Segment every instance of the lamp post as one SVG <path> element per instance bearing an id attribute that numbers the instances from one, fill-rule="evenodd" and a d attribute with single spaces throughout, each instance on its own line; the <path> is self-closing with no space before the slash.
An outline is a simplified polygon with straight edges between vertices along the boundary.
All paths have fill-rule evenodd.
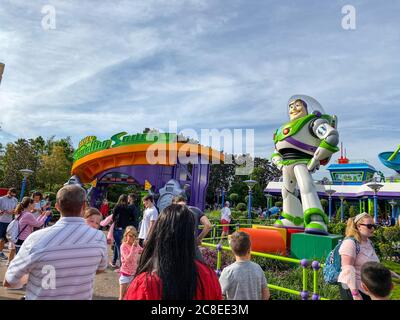
<path id="1" fill-rule="evenodd" d="M 378 198 L 377 194 L 379 190 L 383 187 L 383 185 L 375 182 L 373 183 L 367 184 L 367 185 L 370 189 L 374 191 L 374 223 L 377 224 L 378 222 L 378 210 L 377 206 Z"/>
<path id="2" fill-rule="evenodd" d="M 330 189 L 329 189 L 324 192 L 328 195 L 329 211 L 329 222 L 331 222 L 332 210 L 332 196 L 335 192 L 336 194 L 336 190 Z"/>
<path id="3" fill-rule="evenodd" d="M 368 212 L 368 196 L 363 196 L 362 198 L 362 202 L 363 212 Z"/>
<path id="4" fill-rule="evenodd" d="M 225 199 L 225 190 L 222 186 L 221 190 L 222 196 L 221 204 L 222 202 L 221 207 L 223 208 L 224 207 Z"/>
<path id="5" fill-rule="evenodd" d="M 19 170 L 22 173 L 23 177 L 22 185 L 19 200 L 20 203 L 22 200 L 23 194 L 24 196 L 26 185 L 27 179 L 32 173 L 33 175 L 33 171 L 29 169 L 23 169 Z"/>
<path id="6" fill-rule="evenodd" d="M 396 219 L 395 214 L 395 207 L 397 204 L 397 203 L 393 198 L 390 202 L 389 200 L 389 204 L 391 205 L 392 209 L 392 218 Z"/>
<path id="7" fill-rule="evenodd" d="M 344 220 L 344 209 L 343 202 L 345 198 L 342 194 L 340 197 L 339 195 L 339 198 L 341 202 L 341 222 L 345 221 Z"/>
<path id="8" fill-rule="evenodd" d="M 247 180 L 243 182 L 245 182 L 249 189 L 249 193 L 248 208 L 248 224 L 251 224 L 251 216 L 252 198 L 252 189 L 255 185 L 258 182 L 254 180 Z"/>
<path id="9" fill-rule="evenodd" d="M 272 195 L 268 193 L 265 193 L 265 198 L 266 196 L 267 204 L 266 206 L 267 212 L 270 208 L 270 201 L 272 200 L 270 200 L 272 197 Z"/>

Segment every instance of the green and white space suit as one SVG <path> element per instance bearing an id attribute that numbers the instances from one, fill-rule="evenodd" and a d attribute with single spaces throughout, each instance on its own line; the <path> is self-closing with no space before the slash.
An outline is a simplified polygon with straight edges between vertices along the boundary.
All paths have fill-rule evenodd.
<path id="1" fill-rule="evenodd" d="M 333 153 L 339 151 L 337 147 L 339 140 L 338 132 L 335 128 L 337 124 L 336 117 L 323 114 L 319 110 L 309 114 L 308 108 L 321 106 L 316 100 L 310 97 L 302 95 L 303 96 L 294 96 L 289 100 L 290 114 L 291 121 L 276 131 L 274 135 L 275 151 L 270 159 L 282 171 L 283 179 L 282 193 L 283 203 L 283 210 L 280 218 L 275 223 L 276 227 L 306 228 L 304 232 L 318 234 L 327 234 L 327 227 L 328 219 L 322 208 L 311 173 L 318 169 L 321 164 L 325 165 L 330 159 Z M 298 197 L 298 191 L 300 192 L 301 202 Z"/>

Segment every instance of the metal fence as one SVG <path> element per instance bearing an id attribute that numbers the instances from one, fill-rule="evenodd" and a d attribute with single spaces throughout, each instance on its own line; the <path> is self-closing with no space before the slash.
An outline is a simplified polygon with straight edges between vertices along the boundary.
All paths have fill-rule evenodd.
<path id="1" fill-rule="evenodd" d="M 258 252 L 251 251 L 251 255 L 260 257 L 299 265 L 303 268 L 302 277 L 302 291 L 298 291 L 293 289 L 279 286 L 272 284 L 267 284 L 270 289 L 287 293 L 301 297 L 302 300 L 308 300 L 310 297 L 310 293 L 308 289 L 308 270 L 311 268 L 313 272 L 313 282 L 311 300 L 330 300 L 320 296 L 318 292 L 318 273 L 325 265 L 317 261 L 310 261 L 306 259 L 297 259 L 276 255 Z M 202 246 L 216 249 L 217 253 L 217 261 L 216 270 L 218 277 L 221 273 L 222 251 L 232 251 L 230 247 L 224 246 L 220 244 L 215 244 L 215 240 L 221 240 L 222 238 L 216 236 L 216 231 L 218 227 L 222 227 L 222 225 L 213 224 L 212 237 L 203 239 Z M 230 226 L 235 226 L 237 231 L 240 227 L 247 226 L 253 226 L 248 224 L 231 224 Z M 205 240 L 209 240 L 214 243 L 205 242 Z"/>

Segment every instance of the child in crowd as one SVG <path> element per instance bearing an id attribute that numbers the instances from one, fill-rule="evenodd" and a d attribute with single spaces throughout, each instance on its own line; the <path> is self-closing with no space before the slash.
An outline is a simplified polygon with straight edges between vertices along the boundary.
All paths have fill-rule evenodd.
<path id="1" fill-rule="evenodd" d="M 236 262 L 225 268 L 223 270 L 219 279 L 223 296 L 228 300 L 268 300 L 270 296 L 264 272 L 260 266 L 250 260 L 251 241 L 249 235 L 244 232 L 234 232 L 231 236 L 230 245 L 236 259 Z"/>
<path id="2" fill-rule="evenodd" d="M 366 262 L 361 269 L 361 285 L 363 290 L 370 296 L 372 300 L 389 300 L 390 294 L 393 288 L 392 277 L 391 272 L 385 267 L 381 264 L 376 262 Z"/>
<path id="3" fill-rule="evenodd" d="M 100 222 L 100 226 L 103 227 L 110 225 L 109 230 L 107 234 L 107 243 L 110 245 L 112 245 L 114 240 L 113 237 L 114 224 L 113 219 L 113 214 L 110 214 L 104 219 Z"/>
<path id="4" fill-rule="evenodd" d="M 49 195 L 46 195 L 45 200 L 45 204 L 43 208 L 46 211 L 50 211 L 50 215 L 47 218 L 44 224 L 44 225 L 46 228 L 49 224 L 52 218 L 52 213 L 50 197 Z"/>
<path id="5" fill-rule="evenodd" d="M 120 285 L 120 293 L 119 300 L 122 300 L 124 297 L 129 285 L 132 281 L 136 272 L 139 257 L 143 250 L 138 243 L 138 239 L 137 238 L 138 234 L 136 228 L 132 226 L 128 226 L 125 230 L 121 247 L 121 260 L 122 264 L 120 270 L 120 277 L 119 281 Z"/>
<path id="6" fill-rule="evenodd" d="M 99 229 L 100 225 L 100 222 L 102 218 L 102 216 L 99 210 L 95 208 L 89 208 L 85 211 L 84 218 L 87 224 L 93 228 L 98 229 Z"/>

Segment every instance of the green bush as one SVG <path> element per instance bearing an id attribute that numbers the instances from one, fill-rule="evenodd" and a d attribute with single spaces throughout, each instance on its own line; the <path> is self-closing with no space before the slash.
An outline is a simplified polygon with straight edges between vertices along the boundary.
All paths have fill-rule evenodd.
<path id="1" fill-rule="evenodd" d="M 216 210 L 208 212 L 206 214 L 210 221 L 214 221 L 214 220 L 218 221 L 220 220 L 221 212 L 219 210 Z"/>
<path id="2" fill-rule="evenodd" d="M 328 232 L 332 234 L 345 235 L 346 223 L 342 222 L 332 222 L 328 224 Z"/>
<path id="3" fill-rule="evenodd" d="M 302 278 L 303 268 L 299 266 L 295 266 L 287 270 L 278 271 L 274 270 L 266 270 L 265 273 L 268 283 L 274 285 L 299 291 L 302 292 Z M 340 298 L 339 287 L 336 285 L 330 285 L 324 282 L 322 271 L 319 271 L 317 278 L 318 289 L 318 293 L 321 297 L 326 298 L 332 300 L 339 300 Z M 271 299 L 276 300 L 301 300 L 300 296 L 298 296 L 276 290 L 270 289 L 271 295 Z M 310 293 L 310 300 L 312 295 L 313 287 L 313 273 L 310 268 L 308 271 L 308 290 Z"/>
<path id="4" fill-rule="evenodd" d="M 382 228 L 383 230 L 383 235 L 386 240 L 390 242 L 399 242 L 400 240 L 400 226 L 394 226 L 390 227 L 386 227 Z"/>
<path id="5" fill-rule="evenodd" d="M 112 208 L 113 210 L 116 204 L 115 202 L 108 201 L 110 202 L 108 202 L 109 206 L 109 209 L 111 212 Z"/>
<path id="6" fill-rule="evenodd" d="M 241 211 L 246 211 L 247 207 L 248 206 L 244 203 L 238 203 L 236 207 L 236 210 Z"/>
<path id="7" fill-rule="evenodd" d="M 232 203 L 236 203 L 239 199 L 239 195 L 237 193 L 233 193 L 229 195 L 229 198 Z"/>
<path id="8" fill-rule="evenodd" d="M 52 192 L 46 192 L 45 191 L 44 196 L 49 196 L 49 201 L 54 202 L 56 199 L 56 193 Z"/>

